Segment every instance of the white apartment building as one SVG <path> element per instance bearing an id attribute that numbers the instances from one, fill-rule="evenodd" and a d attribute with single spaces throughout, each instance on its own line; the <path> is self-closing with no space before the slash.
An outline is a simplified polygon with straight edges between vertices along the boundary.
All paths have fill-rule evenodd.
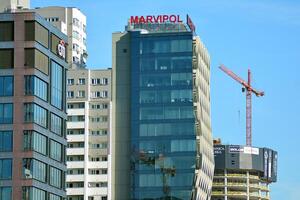
<path id="1" fill-rule="evenodd" d="M 70 68 L 74 68 L 78 67 L 83 68 L 86 66 L 87 54 L 87 46 L 86 21 L 86 16 L 77 8 L 72 7 L 68 7 L 50 6 L 52 7 L 35 8 L 35 11 L 42 16 L 48 21 L 55 25 L 56 27 L 68 36 L 68 41 L 69 41 L 67 49 L 67 59 Z"/>
<path id="2" fill-rule="evenodd" d="M 109 199 L 110 183 L 110 145 L 111 101 L 111 69 L 99 70 L 77 69 L 69 69 L 67 77 L 67 100 L 68 108 L 67 137 L 68 142 L 67 155 L 67 167 L 68 171 L 66 179 L 67 185 L 67 192 L 68 200 L 105 200 Z"/>
<path id="3" fill-rule="evenodd" d="M 0 3 L 0 12 L 13 12 L 18 9 L 29 9 L 30 5 L 30 0 L 1 0 Z"/>

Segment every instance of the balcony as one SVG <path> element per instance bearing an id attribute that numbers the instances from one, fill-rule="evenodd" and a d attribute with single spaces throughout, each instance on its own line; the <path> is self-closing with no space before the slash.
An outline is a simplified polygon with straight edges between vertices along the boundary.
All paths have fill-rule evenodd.
<path id="1" fill-rule="evenodd" d="M 67 129 L 84 129 L 85 125 L 85 122 L 67 122 Z"/>
<path id="2" fill-rule="evenodd" d="M 104 169 L 108 168 L 108 163 L 107 161 L 103 161 L 93 162 L 90 161 L 88 164 L 88 168 L 91 169 L 96 169 L 101 168 L 99 169 L 104 168 Z"/>
<path id="3" fill-rule="evenodd" d="M 83 108 L 79 108 L 81 109 L 68 109 L 67 111 L 68 115 L 85 115 L 84 111 L 86 110 Z"/>
<path id="4" fill-rule="evenodd" d="M 70 174 L 69 176 L 69 173 L 66 177 L 66 182 L 79 182 L 84 181 L 84 175 L 83 174 L 75 175 Z"/>
<path id="5" fill-rule="evenodd" d="M 66 162 L 67 164 L 67 168 L 84 168 L 84 161 L 68 161 Z"/>
<path id="6" fill-rule="evenodd" d="M 67 135 L 67 141 L 70 142 L 79 142 L 84 141 L 84 135 L 82 134 L 78 135 Z"/>
<path id="7" fill-rule="evenodd" d="M 67 191 L 67 195 L 84 195 L 84 188 L 68 188 L 66 189 Z"/>
<path id="8" fill-rule="evenodd" d="M 66 154 L 69 155 L 84 155 L 84 148 L 67 148 L 66 150 Z"/>

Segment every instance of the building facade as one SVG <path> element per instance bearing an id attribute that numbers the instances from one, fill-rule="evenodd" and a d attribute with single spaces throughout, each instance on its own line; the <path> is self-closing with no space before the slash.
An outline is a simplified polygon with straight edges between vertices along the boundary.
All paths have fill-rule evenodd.
<path id="1" fill-rule="evenodd" d="M 37 8 L 33 10 L 42 16 L 46 19 L 46 20 L 50 22 L 60 30 L 68 36 L 68 42 L 69 40 L 67 51 L 67 60 L 69 64 L 69 68 L 84 67 L 86 66 L 87 52 L 87 46 L 86 21 L 86 17 L 78 8 L 70 7 L 63 7 L 54 6 L 50 7 Z"/>
<path id="2" fill-rule="evenodd" d="M 62 200 L 66 198 L 65 185 L 65 178 L 66 166 L 65 162 L 66 134 L 66 91 L 65 84 L 67 63 L 65 59 L 64 49 L 67 42 L 67 37 L 37 14 L 29 12 L 1 13 L 0 18 L 0 177 L 1 181 L 0 190 L 1 199 L 44 200 Z"/>
<path id="3" fill-rule="evenodd" d="M 229 145 L 215 144 L 214 146 L 215 162 L 215 169 L 212 194 L 212 200 L 233 200 L 237 199 L 242 200 L 267 200 L 271 199 L 270 194 L 270 189 L 269 187 L 270 183 L 277 181 L 277 152 L 267 148 L 260 148 L 236 145 Z"/>
<path id="4" fill-rule="evenodd" d="M 67 179 L 67 192 L 68 200 L 105 200 L 109 199 L 110 170 L 110 154 L 109 150 L 111 113 L 111 69 L 101 70 L 75 69 L 68 70 L 67 87 L 68 118 L 67 127 L 67 138 L 68 142 L 67 155 L 67 166 L 68 170 Z"/>
<path id="5" fill-rule="evenodd" d="M 9 12 L 14 11 L 18 9 L 29 9 L 30 7 L 30 0 L 1 0 L 0 8 L 0 12 Z"/>
<path id="6" fill-rule="evenodd" d="M 151 23 L 143 21 L 153 16 L 145 17 L 132 17 L 124 33 L 113 33 L 113 94 L 112 153 L 113 157 L 112 166 L 112 199 L 185 199 L 194 199 L 205 200 L 210 199 L 214 166 L 210 118 L 210 61 L 208 53 L 200 38 L 194 34 L 193 25 L 184 23 L 177 18 L 177 22 L 173 22 L 175 16 L 171 16 L 165 22 L 157 23 Z"/>

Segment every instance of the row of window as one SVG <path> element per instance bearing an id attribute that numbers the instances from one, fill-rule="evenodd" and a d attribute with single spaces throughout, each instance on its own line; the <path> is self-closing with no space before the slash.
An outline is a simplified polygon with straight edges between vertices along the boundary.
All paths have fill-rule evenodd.
<path id="1" fill-rule="evenodd" d="M 80 175 L 84 174 L 84 169 L 82 168 L 71 168 L 73 169 L 68 169 L 67 172 L 68 175 Z M 108 172 L 108 170 L 106 169 L 89 169 L 88 172 L 89 174 L 94 175 L 107 174 Z"/>
<path id="2" fill-rule="evenodd" d="M 89 182 L 88 185 L 88 187 L 92 188 L 97 187 L 105 187 L 109 186 L 107 184 L 107 182 Z M 84 187 L 84 182 L 68 182 L 67 184 L 67 188 L 80 188 Z"/>
<path id="3" fill-rule="evenodd" d="M 140 108 L 140 120 L 153 120 L 172 119 L 193 119 L 194 117 L 193 107 L 189 106 L 179 106 L 175 107 L 146 107 Z"/>
<path id="4" fill-rule="evenodd" d="M 103 162 L 107 161 L 108 157 L 107 159 L 107 156 L 97 156 L 95 157 L 89 156 L 89 161 L 94 162 L 98 162 L 103 161 Z M 84 155 L 73 155 L 71 156 L 67 156 L 67 161 L 84 161 Z"/>
<path id="5" fill-rule="evenodd" d="M 96 79 L 91 79 L 91 85 L 108 85 L 108 78 L 94 78 Z M 84 78 L 79 78 L 77 84 L 80 85 L 85 85 L 86 82 Z M 75 82 L 74 79 L 67 79 L 67 85 L 74 85 Z"/>
<path id="6" fill-rule="evenodd" d="M 24 106 L 25 114 L 24 121 L 27 123 L 35 123 L 45 128 L 49 128 L 51 132 L 52 132 L 58 135 L 63 136 L 64 134 L 64 120 L 60 117 L 56 115 L 53 113 L 51 113 L 49 111 L 37 104 L 33 103 L 25 103 Z M 50 118 L 50 127 L 48 122 L 49 120 L 49 116 Z M 49 114 L 50 113 L 50 116 L 47 114 Z"/>
<path id="7" fill-rule="evenodd" d="M 55 194 L 46 192 L 46 191 L 33 187 L 23 187 L 22 190 L 22 200 L 63 200 L 63 198 Z"/>
<path id="8" fill-rule="evenodd" d="M 140 82 L 140 87 L 148 87 L 167 86 L 192 86 L 192 73 L 168 73 L 166 74 L 153 74 L 141 75 Z"/>
<path id="9" fill-rule="evenodd" d="M 25 179 L 35 179 L 45 183 L 49 183 L 50 185 L 61 189 L 64 185 L 63 182 L 65 179 L 63 171 L 56 168 L 48 165 L 38 160 L 30 158 L 24 158 L 23 161 L 23 175 Z"/>
<path id="10" fill-rule="evenodd" d="M 90 135 L 97 136 L 106 136 L 108 134 L 108 130 L 106 129 L 100 129 L 98 130 L 90 130 L 89 133 Z M 84 133 L 84 129 L 68 129 L 67 131 L 67 135 L 83 135 Z"/>
<path id="11" fill-rule="evenodd" d="M 91 92 L 91 93 L 90 97 L 93 98 L 108 98 L 108 91 L 94 91 L 96 92 Z M 75 97 L 80 98 L 85 98 L 85 91 L 83 90 L 81 90 L 77 92 L 77 96 Z M 70 98 L 74 98 L 74 91 L 67 91 L 67 98 L 72 99 Z"/>
<path id="12" fill-rule="evenodd" d="M 64 150 L 64 146 L 58 142 L 55 141 L 51 139 L 49 139 L 45 136 L 35 131 L 30 131 L 26 130 L 28 131 L 24 131 L 24 150 L 27 151 L 35 151 L 51 158 L 60 162 L 64 161 L 64 156 L 63 154 Z"/>
<path id="13" fill-rule="evenodd" d="M 69 196 L 68 195 L 67 200 L 84 200 L 84 196 L 82 195 L 71 195 L 73 196 Z M 95 199 L 101 200 L 107 200 L 107 196 L 102 196 L 101 199 L 99 199 L 98 195 L 97 197 L 91 196 L 90 196 L 89 195 L 88 200 L 97 200 Z"/>
<path id="14" fill-rule="evenodd" d="M 164 140 L 156 141 L 158 140 L 144 141 L 140 141 L 139 144 L 139 148 L 145 152 L 190 152 L 195 152 L 196 150 L 196 141 L 191 139 L 190 140 L 186 139 L 182 139 L 178 140 Z"/>
<path id="15" fill-rule="evenodd" d="M 192 89 L 186 90 L 188 89 L 184 89 L 180 90 L 144 90 L 140 91 L 140 103 L 144 104 L 159 103 L 188 103 L 193 102 L 193 94 Z"/>

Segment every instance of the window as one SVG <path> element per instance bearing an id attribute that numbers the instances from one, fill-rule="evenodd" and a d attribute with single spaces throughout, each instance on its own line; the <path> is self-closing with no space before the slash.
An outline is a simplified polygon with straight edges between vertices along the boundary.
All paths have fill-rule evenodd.
<path id="1" fill-rule="evenodd" d="M 7 22 L 1 21 L 0 24 L 0 39 L 1 43 L 3 41 L 13 41 L 14 39 L 14 22 L 12 21 Z"/>
<path id="2" fill-rule="evenodd" d="M 11 96 L 13 95 L 14 87 L 14 82 L 13 84 L 14 79 L 13 76 L 0 76 L 0 96 Z"/>
<path id="3" fill-rule="evenodd" d="M 0 124 L 9 124 L 13 123 L 13 104 L 7 103 L 0 103 Z"/>
<path id="4" fill-rule="evenodd" d="M 106 116 L 101 116 L 97 117 L 90 117 L 90 121 L 93 122 L 107 122 L 108 121 L 108 117 Z"/>
<path id="5" fill-rule="evenodd" d="M 108 91 L 100 91 L 102 92 L 98 91 L 93 91 L 95 92 L 91 92 L 91 98 L 107 98 L 108 96 Z"/>
<path id="6" fill-rule="evenodd" d="M 74 85 L 74 79 L 67 79 L 67 84 L 70 85 Z"/>
<path id="7" fill-rule="evenodd" d="M 90 81 L 92 81 L 92 85 L 108 85 L 108 78 L 101 78 L 103 79 L 98 78 L 94 78 Z"/>
<path id="8" fill-rule="evenodd" d="M 73 63 L 80 63 L 80 61 L 79 57 L 75 56 L 73 56 L 72 60 L 73 58 Z"/>
<path id="9" fill-rule="evenodd" d="M 84 146 L 84 142 L 68 142 L 68 148 L 83 148 Z"/>
<path id="10" fill-rule="evenodd" d="M 84 199 L 83 195 L 75 195 L 69 196 L 69 194 L 67 200 L 84 200 Z"/>
<path id="11" fill-rule="evenodd" d="M 40 43 L 42 45 L 47 48 L 49 47 L 49 32 L 47 29 L 37 22 L 33 21 L 28 21 L 26 22 L 25 23 L 25 40 L 28 41 L 36 41 Z"/>
<path id="12" fill-rule="evenodd" d="M 88 185 L 88 187 L 107 187 L 107 182 L 89 182 Z"/>
<path id="13" fill-rule="evenodd" d="M 25 66 L 32 68 L 35 68 L 39 70 L 45 74 L 48 75 L 49 73 L 49 60 L 48 56 L 47 56 L 38 50 L 36 49 L 25 49 Z"/>
<path id="14" fill-rule="evenodd" d="M 32 103 L 26 103 L 24 104 L 25 110 L 25 122 L 30 123 L 35 123 L 45 128 L 47 128 L 47 110 L 36 104 Z"/>
<path id="15" fill-rule="evenodd" d="M 71 122 L 78 122 L 85 121 L 85 116 L 83 115 L 80 115 L 76 116 L 68 116 L 68 121 Z"/>
<path id="16" fill-rule="evenodd" d="M 91 144 L 90 142 L 89 147 L 89 148 L 94 149 L 106 149 L 107 147 L 107 143 L 105 142 L 97 144 Z"/>
<path id="17" fill-rule="evenodd" d="M 60 188 L 62 187 L 62 171 L 53 167 L 50 167 L 50 183 L 49 181 L 50 185 L 51 185 L 55 187 Z"/>
<path id="18" fill-rule="evenodd" d="M 71 182 L 67 183 L 67 188 L 79 188 L 84 187 L 84 182 Z"/>
<path id="19" fill-rule="evenodd" d="M 83 135 L 84 133 L 84 129 L 68 129 L 67 132 L 68 135 Z"/>
<path id="20" fill-rule="evenodd" d="M 47 153 L 47 138 L 43 135 L 35 131 L 27 130 L 23 132 L 24 134 L 23 142 L 24 146 L 24 150 L 27 151 L 35 151 L 41 153 L 41 154 L 46 155 Z"/>
<path id="21" fill-rule="evenodd" d="M 91 136 L 92 135 L 96 135 L 103 136 L 107 135 L 107 132 L 109 132 L 105 129 L 101 130 L 96 130 L 90 131 Z"/>
<path id="22" fill-rule="evenodd" d="M 0 200 L 12 200 L 12 188 L 10 187 L 0 187 Z"/>
<path id="23" fill-rule="evenodd" d="M 106 103 L 102 104 L 91 104 L 91 109 L 107 109 L 108 108 L 108 104 L 104 104 Z"/>
<path id="24" fill-rule="evenodd" d="M 12 159 L 0 159 L 0 180 L 3 179 L 11 179 L 12 177 Z"/>
<path id="25" fill-rule="evenodd" d="M 74 155 L 70 156 L 67 156 L 67 161 L 84 161 L 84 156 L 82 155 Z"/>
<path id="26" fill-rule="evenodd" d="M 85 79 L 83 78 L 79 78 L 78 80 L 78 84 L 81 85 L 85 85 Z"/>
<path id="27" fill-rule="evenodd" d="M 50 140 L 50 157 L 55 160 L 60 161 L 62 161 L 62 144 L 59 143 L 53 140 Z"/>
<path id="28" fill-rule="evenodd" d="M 51 104 L 56 107 L 60 109 L 62 109 L 63 99 L 63 76 L 64 78 L 63 71 L 63 67 L 58 64 L 57 63 L 52 61 L 51 64 Z"/>
<path id="29" fill-rule="evenodd" d="M 4 69 L 13 68 L 14 66 L 14 49 L 0 49 L 0 69 Z"/>
<path id="30" fill-rule="evenodd" d="M 61 197 L 51 193 L 49 193 L 49 200 L 61 200 L 62 198 Z"/>
<path id="31" fill-rule="evenodd" d="M 23 174 L 24 178 L 29 179 L 35 179 L 44 182 L 46 182 L 46 174 L 47 176 L 46 169 L 46 164 L 37 160 L 29 158 L 24 158 L 23 161 Z"/>
<path id="32" fill-rule="evenodd" d="M 22 200 L 46 200 L 46 192 L 42 190 L 38 189 L 34 187 L 23 187 L 22 189 L 23 191 L 23 195 L 21 196 L 23 196 Z"/>
<path id="33" fill-rule="evenodd" d="M 68 103 L 67 106 L 68 104 L 68 109 L 80 109 L 85 108 L 85 103 Z"/>
<path id="34" fill-rule="evenodd" d="M 13 136 L 12 131 L 0 131 L 0 152 L 11 152 L 12 150 L 13 140 Z"/>
<path id="35" fill-rule="evenodd" d="M 195 140 L 172 140 L 171 143 L 171 152 L 175 152 L 190 151 L 196 151 L 196 144 Z"/>
<path id="36" fill-rule="evenodd" d="M 35 76 L 25 76 L 25 94 L 28 95 L 34 95 L 46 101 L 48 100 L 48 84 L 39 78 Z"/>
<path id="37" fill-rule="evenodd" d="M 84 169 L 82 168 L 72 168 L 74 169 L 69 169 L 67 170 L 67 174 L 72 175 L 77 175 L 84 174 Z"/>
<path id="38" fill-rule="evenodd" d="M 74 38 L 80 41 L 81 41 L 81 36 L 78 31 L 73 31 L 72 36 Z"/>
<path id="39" fill-rule="evenodd" d="M 67 91 L 67 98 L 74 98 L 74 91 Z"/>
<path id="40" fill-rule="evenodd" d="M 80 98 L 84 98 L 85 96 L 85 91 L 78 91 L 78 93 L 77 97 Z"/>
<path id="41" fill-rule="evenodd" d="M 50 120 L 51 118 L 50 125 L 50 130 L 55 133 L 61 136 L 62 135 L 63 125 L 63 119 L 60 117 L 52 113 L 51 114 Z"/>

